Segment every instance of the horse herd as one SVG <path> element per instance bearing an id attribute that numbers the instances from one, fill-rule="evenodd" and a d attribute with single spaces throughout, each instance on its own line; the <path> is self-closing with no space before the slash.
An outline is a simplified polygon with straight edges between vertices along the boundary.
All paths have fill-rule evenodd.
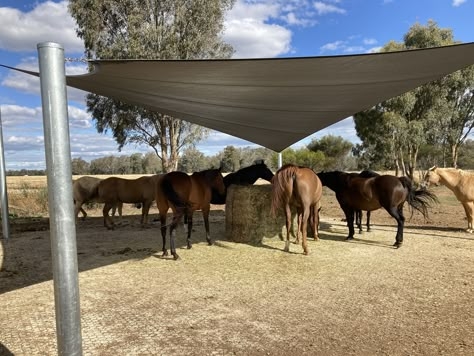
<path id="1" fill-rule="evenodd" d="M 415 188 L 409 178 L 389 175 L 380 175 L 371 171 L 364 171 L 358 174 L 336 171 L 315 173 L 312 169 L 289 164 L 282 167 L 274 175 L 264 163 L 258 163 L 222 177 L 220 169 L 212 169 L 194 173 L 190 175 L 182 172 L 176 172 L 142 177 L 132 180 L 115 177 L 104 179 L 85 176 L 73 181 L 73 194 L 76 218 L 81 210 L 84 219 L 86 214 L 82 207 L 84 203 L 93 201 L 104 204 L 103 210 L 104 224 L 109 230 L 114 228 L 113 216 L 116 208 L 121 218 L 122 203 L 140 204 L 142 208 L 141 222 L 142 226 L 148 224 L 148 212 L 154 200 L 160 213 L 163 256 L 167 256 L 166 239 L 167 226 L 166 219 L 167 213 L 170 207 L 174 215 L 169 229 L 171 254 L 174 259 L 179 259 L 175 243 L 176 227 L 183 217 L 187 226 L 187 247 L 192 248 L 191 237 L 194 210 L 201 210 L 203 215 L 207 241 L 210 246 L 212 242 L 209 231 L 209 220 L 210 204 L 225 204 L 227 188 L 232 184 L 246 185 L 255 183 L 257 179 L 262 178 L 272 183 L 272 202 L 271 209 L 274 216 L 279 209 L 284 211 L 286 218 L 287 239 L 284 250 L 288 252 L 291 223 L 291 208 L 295 208 L 298 218 L 297 243 L 301 232 L 303 252 L 308 255 L 307 240 L 307 231 L 308 221 L 314 237 L 318 240 L 319 211 L 323 185 L 334 191 L 341 208 L 344 212 L 349 230 L 348 239 L 354 239 L 354 217 L 360 233 L 362 229 L 362 211 L 367 211 L 367 230 L 370 230 L 370 211 L 384 208 L 397 222 L 397 231 L 394 245 L 397 249 L 402 245 L 404 221 L 403 209 L 405 202 L 413 209 L 421 212 L 426 218 L 430 205 L 438 200 L 436 196 L 426 188 L 429 184 L 443 184 L 453 191 L 465 208 L 468 221 L 468 232 L 473 232 L 474 200 L 474 176 L 462 173 L 456 179 L 456 171 L 434 167 L 427 172 L 422 188 Z M 112 208 L 112 216 L 108 215 Z"/>

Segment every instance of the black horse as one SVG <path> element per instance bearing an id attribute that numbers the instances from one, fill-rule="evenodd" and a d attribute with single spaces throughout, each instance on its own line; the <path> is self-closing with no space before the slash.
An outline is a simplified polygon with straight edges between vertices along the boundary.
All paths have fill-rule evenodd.
<path id="1" fill-rule="evenodd" d="M 401 246 L 403 241 L 403 230 L 405 218 L 403 214 L 403 206 L 406 201 L 411 208 L 420 211 L 426 219 L 428 213 L 428 209 L 433 202 L 437 202 L 436 196 L 427 190 L 416 190 L 413 186 L 411 180 L 407 177 L 398 177 L 390 175 L 383 175 L 370 178 L 355 177 L 348 173 L 337 171 L 331 172 L 321 172 L 317 174 L 323 185 L 328 187 L 336 193 L 336 197 L 341 207 L 345 214 L 349 231 L 348 240 L 353 239 L 354 235 L 354 215 L 355 211 L 360 210 L 369 211 L 376 210 L 382 207 L 397 221 L 397 226 L 396 241 L 393 245 L 397 248 Z"/>
<path id="2" fill-rule="evenodd" d="M 229 174 L 224 177 L 224 184 L 227 189 L 230 185 L 234 184 L 239 185 L 251 185 L 255 183 L 259 178 L 261 178 L 270 182 L 274 175 L 264 162 L 256 164 L 241 169 L 235 172 Z M 212 204 L 225 204 L 226 197 L 226 193 L 220 195 L 217 191 L 213 190 L 213 193 L 211 201 Z"/>

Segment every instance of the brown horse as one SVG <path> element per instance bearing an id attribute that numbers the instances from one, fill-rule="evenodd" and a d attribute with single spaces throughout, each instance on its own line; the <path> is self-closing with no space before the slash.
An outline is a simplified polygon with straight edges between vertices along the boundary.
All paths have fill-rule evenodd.
<path id="1" fill-rule="evenodd" d="M 463 206 L 466 214 L 468 225 L 466 231 L 470 233 L 474 233 L 474 175 L 455 168 L 439 168 L 435 166 L 429 169 L 425 177 L 424 182 L 428 184 L 433 184 L 437 185 L 441 184 L 444 185 L 451 190 Z"/>
<path id="2" fill-rule="evenodd" d="M 212 243 L 209 231 L 209 220 L 210 204 L 212 196 L 212 191 L 215 190 L 221 195 L 225 193 L 225 187 L 220 169 L 213 169 L 194 173 L 190 176 L 182 172 L 170 172 L 163 177 L 158 185 L 156 193 L 156 200 L 158 208 L 160 212 L 161 227 L 161 231 L 163 242 L 163 257 L 168 254 L 166 247 L 166 214 L 170 206 L 173 212 L 173 219 L 170 228 L 170 245 L 171 253 L 175 260 L 179 259 L 175 245 L 175 230 L 182 217 L 186 214 L 187 218 L 187 248 L 191 248 L 192 217 L 195 210 L 202 210 L 206 232 L 206 238 L 209 245 L 213 244 Z"/>
<path id="3" fill-rule="evenodd" d="M 354 233 L 354 214 L 355 210 L 370 211 L 376 210 L 382 207 L 397 221 L 397 228 L 396 241 L 393 245 L 397 248 L 401 247 L 403 240 L 403 230 L 405 218 L 403 214 L 403 206 L 406 201 L 411 208 L 417 210 L 422 213 L 426 219 L 431 202 L 437 202 L 436 196 L 432 193 L 424 189 L 416 190 L 412 185 L 411 180 L 407 177 L 398 177 L 390 175 L 383 175 L 370 178 L 353 177 L 348 173 L 337 171 L 332 172 L 321 172 L 317 174 L 323 185 L 328 187 L 336 193 L 336 197 L 341 207 L 345 214 L 349 231 L 348 240 L 353 239 Z"/>
<path id="4" fill-rule="evenodd" d="M 109 214 L 111 208 L 122 203 L 142 204 L 142 210 L 141 223 L 144 227 L 148 222 L 148 214 L 151 206 L 156 195 L 156 187 L 161 175 L 156 175 L 152 176 L 144 176 L 137 179 L 130 180 L 117 177 L 110 177 L 99 182 L 97 189 L 97 201 L 105 203 L 103 209 L 104 225 L 109 229 L 114 229 L 114 224 Z"/>
<path id="5" fill-rule="evenodd" d="M 305 255 L 308 255 L 307 238 L 307 225 L 309 219 L 316 241 L 318 238 L 318 227 L 319 221 L 318 206 L 322 193 L 322 185 L 317 175 L 309 168 L 287 164 L 280 168 L 276 173 L 272 180 L 272 214 L 275 216 L 278 209 L 284 209 L 286 216 L 286 224 L 287 236 L 284 251 L 289 252 L 289 243 L 291 223 L 291 206 L 296 207 L 299 222 L 301 217 L 301 224 L 299 223 L 297 235 L 302 231 L 302 245 Z"/>

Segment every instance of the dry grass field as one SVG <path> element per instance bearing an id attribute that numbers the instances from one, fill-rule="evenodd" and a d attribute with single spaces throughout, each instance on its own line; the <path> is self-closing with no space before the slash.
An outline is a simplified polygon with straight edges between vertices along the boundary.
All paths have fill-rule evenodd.
<path id="1" fill-rule="evenodd" d="M 462 207 L 445 187 L 434 188 L 441 202 L 430 210 L 430 219 L 426 221 L 417 213 L 410 219 L 408 208 L 404 245 L 399 250 L 392 248 L 396 228 L 395 221 L 382 210 L 372 213 L 373 232 L 360 234 L 351 242 L 344 241 L 348 229 L 341 220 L 343 215 L 332 192 L 325 189 L 322 201 L 320 242 L 309 241 L 310 256 L 303 256 L 301 246 L 291 244 L 290 253 L 283 253 L 284 243 L 277 238 L 264 240 L 259 246 L 230 242 L 225 237 L 225 214 L 222 206 L 214 206 L 211 215 L 211 235 L 217 242 L 207 247 L 201 213 L 196 213 L 192 250 L 186 250 L 184 231 L 178 229 L 178 261 L 160 257 L 161 241 L 158 222 L 144 230 L 139 225 L 139 210 L 127 206 L 123 224 L 114 231 L 108 231 L 103 226 L 100 207 L 87 211 L 91 217 L 77 225 L 77 236 L 81 305 L 82 338 L 85 355 L 435 355 L 474 355 L 474 309 L 471 304 L 474 293 L 474 236 L 462 231 L 467 225 Z M 41 213 L 35 218 L 12 218 L 12 238 L 6 243 L 3 239 L 0 254 L 0 354 L 29 355 L 51 355 L 56 353 L 53 289 L 48 222 Z M 153 206 L 151 220 L 158 216 Z"/>

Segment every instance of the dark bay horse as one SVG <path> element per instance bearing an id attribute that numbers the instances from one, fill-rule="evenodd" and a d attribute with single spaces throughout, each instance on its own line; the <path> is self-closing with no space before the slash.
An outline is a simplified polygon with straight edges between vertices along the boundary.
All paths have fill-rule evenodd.
<path id="1" fill-rule="evenodd" d="M 298 226 L 298 235 L 301 229 L 302 235 L 302 245 L 305 255 L 308 255 L 307 240 L 307 228 L 308 218 L 316 241 L 318 238 L 318 227 L 319 221 L 318 206 L 322 193 L 322 185 L 317 175 L 309 168 L 287 164 L 280 168 L 276 173 L 272 180 L 272 212 L 275 216 L 278 209 L 284 209 L 286 216 L 286 221 L 287 239 L 285 245 L 284 251 L 289 252 L 289 243 L 291 223 L 291 206 L 296 207 L 298 216 L 302 216 L 301 228 Z"/>
<path id="2" fill-rule="evenodd" d="M 170 245 L 171 253 L 176 261 L 179 257 L 176 252 L 175 241 L 176 227 L 183 215 L 187 215 L 187 248 L 191 248 L 192 217 L 195 210 L 202 210 L 206 232 L 206 238 L 209 245 L 213 244 L 209 232 L 209 219 L 210 205 L 212 194 L 212 190 L 216 190 L 220 194 L 224 194 L 225 188 L 220 169 L 213 169 L 194 173 L 190 176 L 183 172 L 172 172 L 164 175 L 160 181 L 156 196 L 157 205 L 160 212 L 161 231 L 163 242 L 163 256 L 167 256 L 166 243 L 166 214 L 170 206 L 173 212 L 173 220 L 170 227 Z"/>
<path id="3" fill-rule="evenodd" d="M 267 167 L 265 163 L 259 163 L 241 169 L 235 172 L 226 175 L 223 179 L 226 190 L 231 184 L 242 185 L 251 185 L 255 183 L 259 178 L 269 181 L 270 183 L 274 175 L 271 170 Z M 226 197 L 226 193 L 220 194 L 214 190 L 213 192 L 211 203 L 214 204 L 225 204 Z"/>
<path id="4" fill-rule="evenodd" d="M 376 210 L 382 207 L 397 221 L 397 229 L 395 247 L 398 248 L 402 245 L 403 239 L 403 230 L 405 218 L 403 214 L 403 206 L 406 201 L 411 208 L 419 211 L 426 218 L 428 213 L 428 209 L 433 202 L 437 202 L 436 196 L 427 190 L 416 190 L 412 185 L 411 180 L 407 177 L 398 177 L 390 175 L 383 175 L 370 178 L 353 177 L 348 173 L 337 171 L 331 172 L 321 172 L 317 174 L 323 185 L 328 187 L 336 193 L 336 197 L 341 207 L 345 214 L 349 231 L 348 240 L 353 239 L 354 235 L 354 212 L 357 210 L 369 211 Z"/>

